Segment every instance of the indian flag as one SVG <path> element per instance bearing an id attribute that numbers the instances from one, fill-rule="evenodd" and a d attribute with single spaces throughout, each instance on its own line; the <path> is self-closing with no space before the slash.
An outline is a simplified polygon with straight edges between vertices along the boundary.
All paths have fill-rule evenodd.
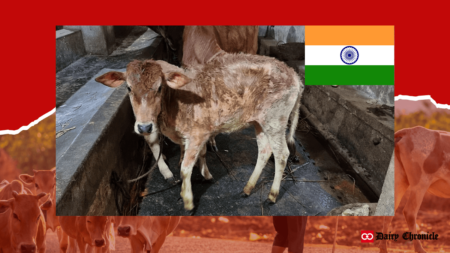
<path id="1" fill-rule="evenodd" d="M 394 26 L 305 26 L 305 85 L 394 85 Z"/>

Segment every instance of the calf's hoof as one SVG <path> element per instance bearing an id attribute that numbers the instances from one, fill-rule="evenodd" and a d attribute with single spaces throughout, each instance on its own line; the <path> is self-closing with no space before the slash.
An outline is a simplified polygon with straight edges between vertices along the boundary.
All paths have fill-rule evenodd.
<path id="1" fill-rule="evenodd" d="M 250 195 L 252 190 L 253 190 L 254 186 L 252 186 L 246 185 L 243 190 L 243 194 L 246 194 L 248 196 Z"/>
<path id="2" fill-rule="evenodd" d="M 194 207 L 193 200 L 189 200 L 191 199 L 187 200 L 183 200 L 184 206 L 185 211 L 193 211 L 194 209 Z"/>
<path id="3" fill-rule="evenodd" d="M 210 183 L 213 184 L 217 181 L 212 177 L 208 179 L 207 178 L 203 178 L 202 181 L 202 182 L 206 183 Z"/>
<path id="4" fill-rule="evenodd" d="M 168 184 L 173 185 L 179 184 L 180 182 L 180 180 L 177 180 L 173 177 L 166 179 Z"/>
<path id="5" fill-rule="evenodd" d="M 276 198 L 277 200 L 278 192 L 277 194 L 270 192 L 269 197 L 268 195 L 268 200 L 272 202 L 272 203 L 276 203 Z"/>
<path id="6" fill-rule="evenodd" d="M 245 193 L 246 192 L 241 192 L 240 195 L 241 197 L 246 198 L 250 195 Z"/>
<path id="7" fill-rule="evenodd" d="M 194 214 L 194 210 L 185 210 L 184 214 L 186 215 L 184 216 L 193 216 Z"/>

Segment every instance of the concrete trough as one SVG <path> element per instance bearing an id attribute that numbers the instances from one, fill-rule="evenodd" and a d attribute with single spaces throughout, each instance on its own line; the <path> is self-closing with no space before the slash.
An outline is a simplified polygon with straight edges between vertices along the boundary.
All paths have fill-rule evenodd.
<path id="1" fill-rule="evenodd" d="M 366 189 L 370 191 L 371 199 L 374 200 L 380 196 L 387 172 L 394 147 L 394 125 L 393 108 L 385 105 L 379 105 L 370 103 L 370 99 L 365 98 L 350 86 L 340 86 L 336 88 L 329 86 L 306 86 L 305 94 L 302 99 L 304 114 L 309 114 L 308 119 L 312 125 L 317 125 L 322 124 L 324 129 L 321 134 L 327 140 L 335 140 L 337 149 L 342 149 L 342 159 L 351 169 L 361 180 L 358 181 L 367 185 Z M 386 85 L 384 89 L 390 89 Z"/>
<path id="2" fill-rule="evenodd" d="M 60 71 L 86 54 L 86 51 L 83 43 L 83 39 L 81 31 L 73 31 L 65 29 L 60 29 L 56 31 L 56 72 Z"/>
<path id="3" fill-rule="evenodd" d="M 61 106 L 56 112 L 57 124 L 56 130 L 57 134 L 56 171 L 57 182 L 56 187 L 56 203 L 57 215 L 71 216 L 76 215 L 117 215 L 114 198 L 110 185 L 110 179 L 113 171 L 125 179 L 131 178 L 140 166 L 138 161 L 142 161 L 142 153 L 135 147 L 141 144 L 143 140 L 131 131 L 134 119 L 126 88 L 112 89 L 95 82 L 93 78 Z M 103 69 L 98 75 L 111 71 L 108 69 Z"/>

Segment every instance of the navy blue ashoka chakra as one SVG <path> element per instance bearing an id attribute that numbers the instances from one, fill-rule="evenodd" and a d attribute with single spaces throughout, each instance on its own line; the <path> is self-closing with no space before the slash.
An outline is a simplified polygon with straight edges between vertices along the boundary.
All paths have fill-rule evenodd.
<path id="1" fill-rule="evenodd" d="M 341 59 L 345 64 L 350 65 L 356 63 L 359 58 L 359 53 L 357 49 L 355 47 L 351 46 L 347 46 L 343 48 L 340 55 Z"/>

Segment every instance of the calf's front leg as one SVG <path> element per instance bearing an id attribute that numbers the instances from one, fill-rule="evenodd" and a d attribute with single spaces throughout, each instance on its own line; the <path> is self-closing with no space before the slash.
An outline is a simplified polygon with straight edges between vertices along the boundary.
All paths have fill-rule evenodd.
<path id="1" fill-rule="evenodd" d="M 170 183 L 175 183 L 175 181 L 173 175 L 168 166 L 165 162 L 163 158 L 162 160 L 163 155 L 161 154 L 160 158 L 159 156 L 160 150 L 161 150 L 159 140 L 159 134 L 158 132 L 154 132 L 149 135 L 145 136 L 144 137 L 148 144 L 152 152 L 155 159 L 155 160 L 159 158 L 158 163 L 158 167 L 160 171 L 160 172 L 166 180 Z"/>
<path id="2" fill-rule="evenodd" d="M 192 191 L 191 180 L 192 171 L 197 159 L 200 152 L 205 144 L 206 140 L 200 139 L 194 139 L 188 141 L 181 168 L 181 173 L 182 185 L 180 194 L 183 200 L 185 210 L 190 211 L 194 208 Z"/>

